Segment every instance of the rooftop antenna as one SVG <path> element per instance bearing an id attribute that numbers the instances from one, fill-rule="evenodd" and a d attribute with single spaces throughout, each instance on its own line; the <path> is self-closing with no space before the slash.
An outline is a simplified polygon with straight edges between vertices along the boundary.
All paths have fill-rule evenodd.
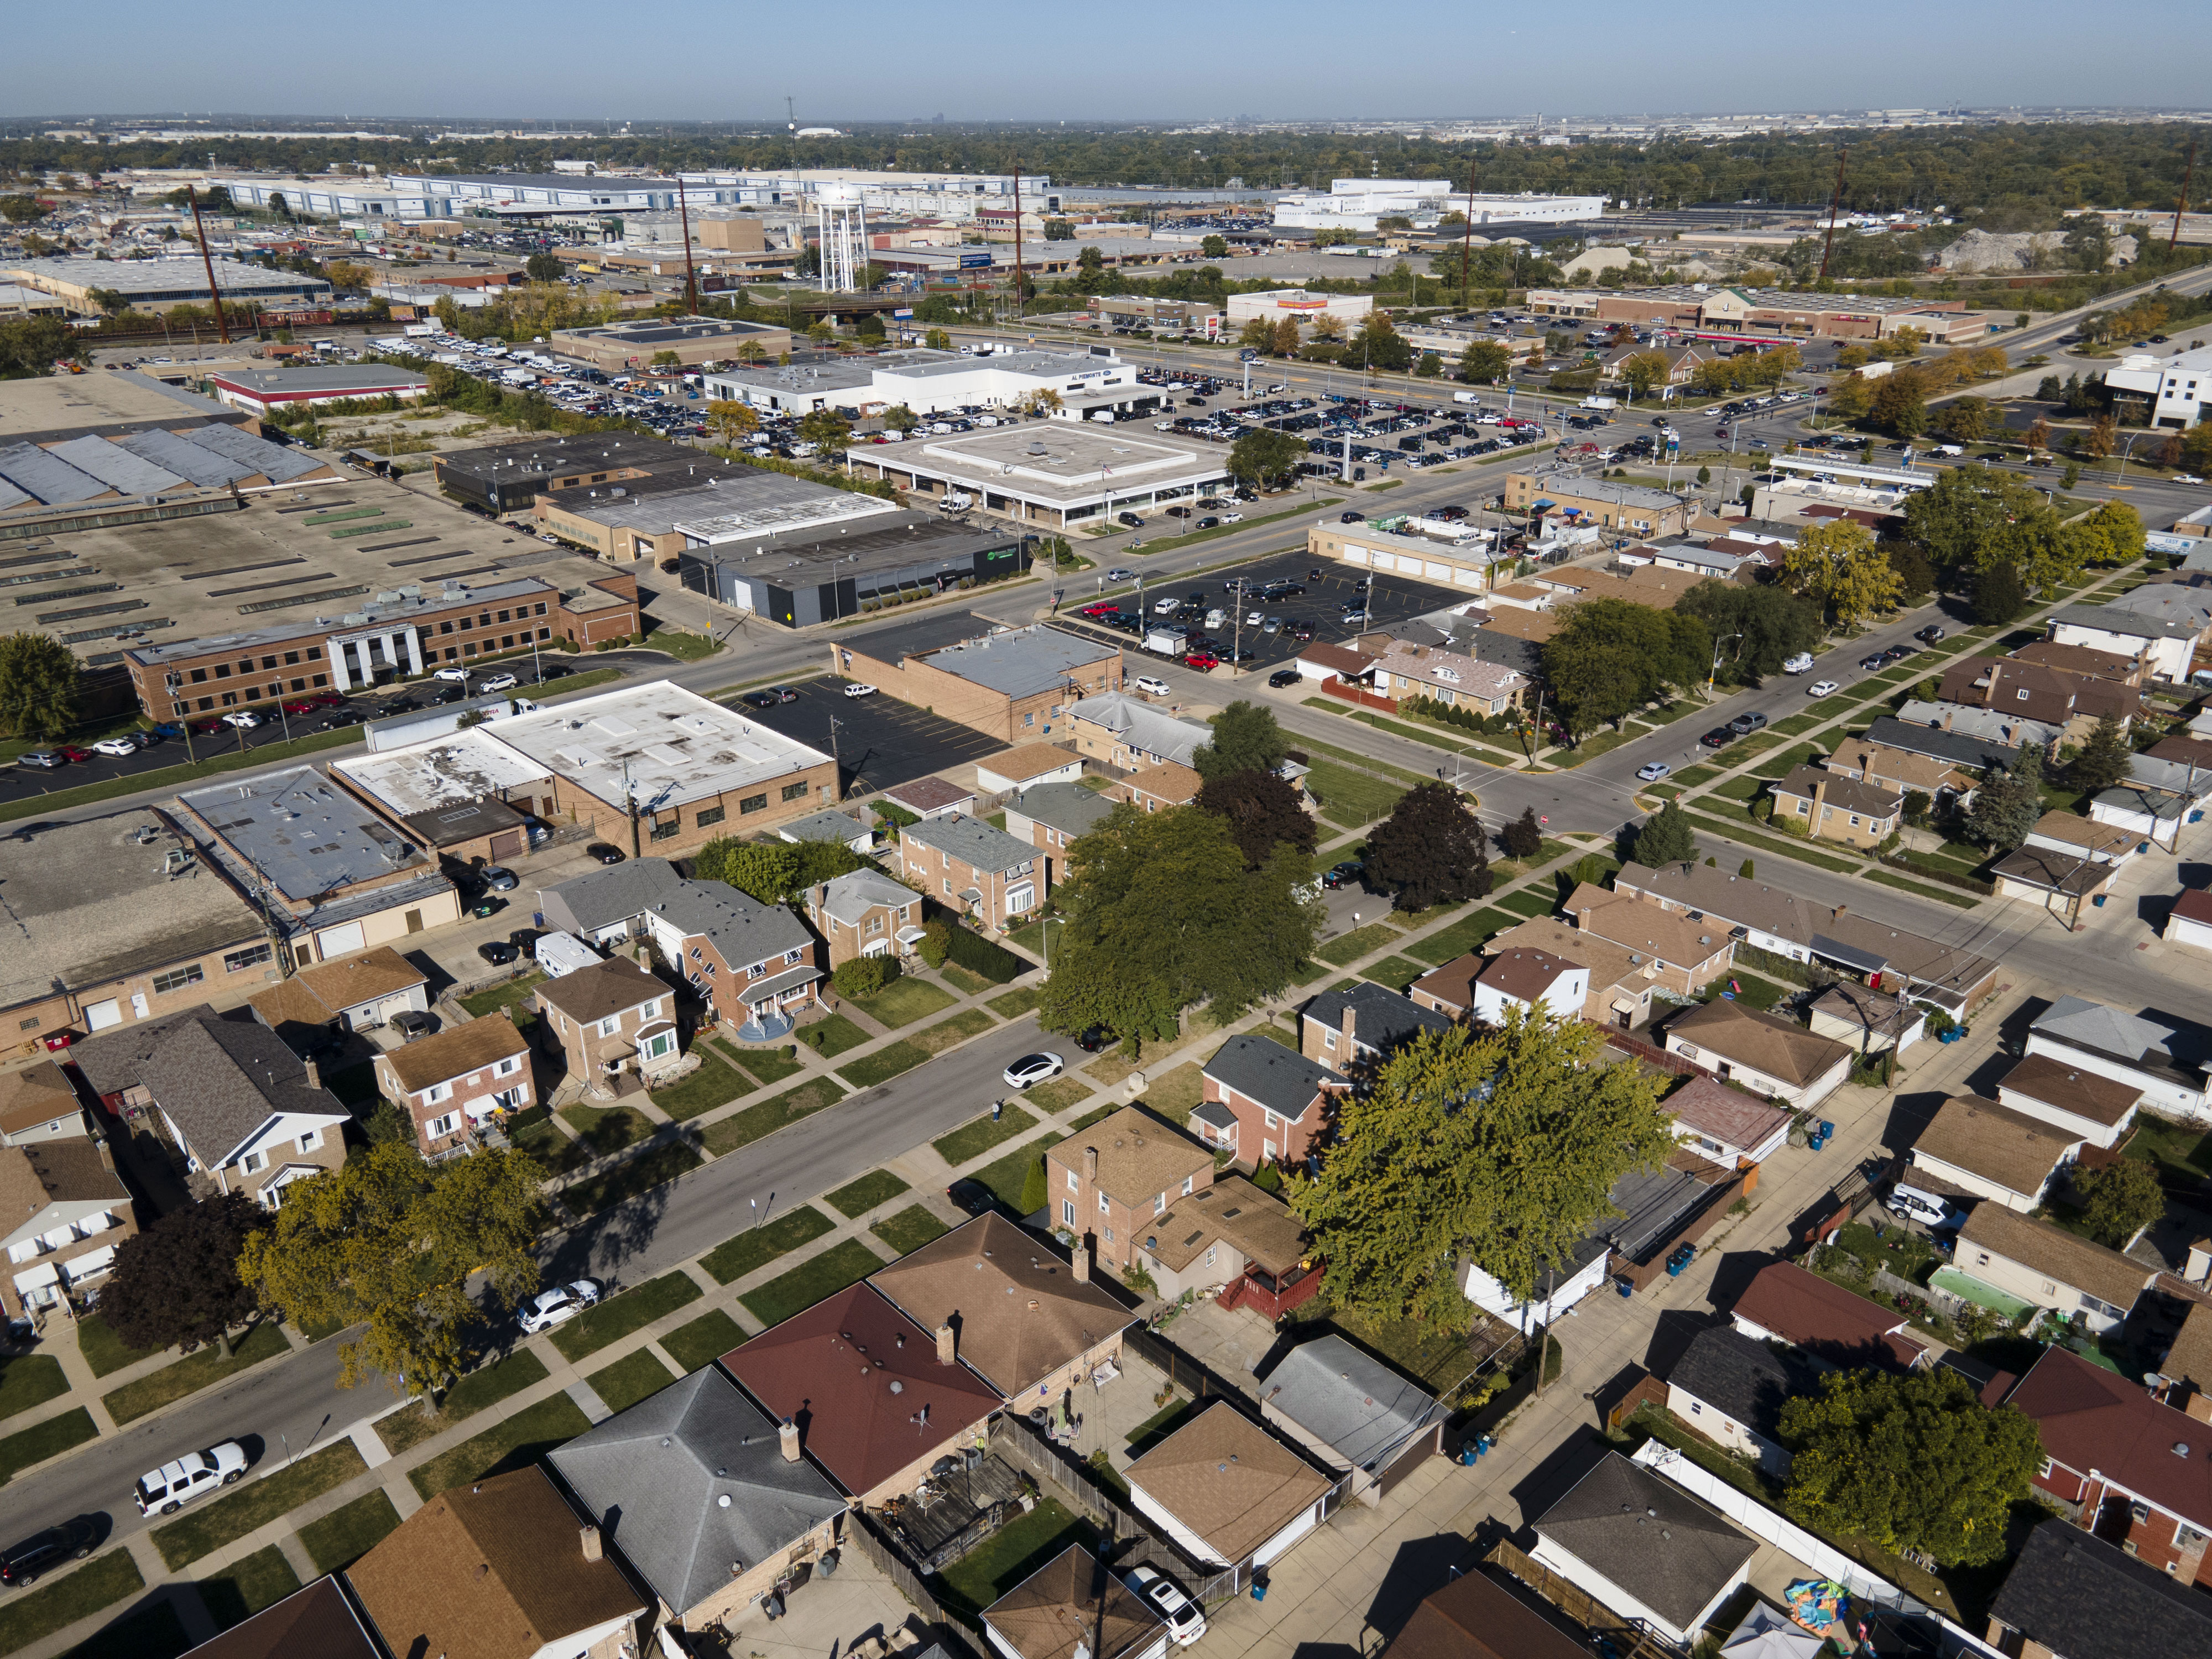
<path id="1" fill-rule="evenodd" d="M 1825 281 L 1827 276 L 1841 193 L 1844 185 L 1848 152 L 1848 146 L 1838 149 L 1838 163 L 1821 264 L 1816 281 Z"/>
<path id="2" fill-rule="evenodd" d="M 2182 186 L 2169 239 L 2169 252 L 2172 252 L 2177 243 L 2182 219 L 2186 210 L 2193 174 L 2193 164 L 2197 144 L 2196 137 L 2191 137 Z"/>
<path id="3" fill-rule="evenodd" d="M 216 286 L 196 192 L 191 185 L 187 184 L 186 191 L 195 225 L 195 234 L 199 244 L 221 342 L 226 345 L 232 343 L 219 291 Z"/>

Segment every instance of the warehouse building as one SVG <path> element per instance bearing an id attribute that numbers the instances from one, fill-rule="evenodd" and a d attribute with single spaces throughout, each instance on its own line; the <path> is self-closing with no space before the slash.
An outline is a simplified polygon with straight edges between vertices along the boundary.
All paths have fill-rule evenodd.
<path id="1" fill-rule="evenodd" d="M 631 433 L 611 432 L 568 437 L 538 436 L 517 443 L 445 453 L 434 457 L 434 471 L 441 490 L 457 500 L 494 516 L 531 509 L 540 493 L 629 481 L 670 471 L 685 472 L 702 463 L 702 453 L 684 446 Z"/>
<path id="2" fill-rule="evenodd" d="M 1274 207 L 1273 222 L 1278 229 L 1339 228 L 1372 233 L 1382 216 L 1403 216 L 1419 225 L 1437 221 L 1448 210 L 1467 213 L 1476 226 L 1498 223 L 1562 225 L 1601 219 L 1606 202 L 1602 196 L 1469 195 L 1449 181 L 1347 178 L 1333 179 L 1329 192 L 1293 192 L 1281 197 Z"/>
<path id="3" fill-rule="evenodd" d="M 835 520 L 898 513 L 896 504 L 723 459 L 693 451 L 680 466 L 612 482 L 582 484 L 541 492 L 533 515 L 533 526 L 617 562 L 654 559 L 670 569 L 689 544 L 678 525 L 771 507 L 791 511 L 796 529 L 818 514 Z"/>
<path id="4" fill-rule="evenodd" d="M 45 445 L 88 435 L 116 439 L 150 431 L 182 432 L 207 423 L 243 427 L 249 416 L 221 403 L 139 371 L 94 368 L 81 375 L 58 375 L 0 381 L 0 445 Z"/>
<path id="5" fill-rule="evenodd" d="M 428 378 L 420 372 L 378 363 L 318 365 L 220 372 L 210 376 L 210 384 L 222 403 L 259 416 L 280 407 L 333 404 L 359 399 L 394 398 L 404 403 L 417 402 L 428 395 Z"/>
<path id="6" fill-rule="evenodd" d="M 1530 290 L 1526 305 L 1533 314 L 1757 339 L 1886 340 L 1908 326 L 1941 344 L 1976 343 L 2002 325 L 1959 301 L 1853 294 L 1808 294 L 1698 283 L 1628 290 L 1571 289 Z"/>
<path id="7" fill-rule="evenodd" d="M 902 701 L 964 725 L 1008 744 L 1068 740 L 1067 712 L 1079 700 L 1122 690 L 1124 664 L 1118 647 L 1046 626 L 1008 629 L 966 616 L 931 619 L 830 647 L 832 672 L 876 685 Z"/>
<path id="8" fill-rule="evenodd" d="M 687 367 L 732 361 L 752 351 L 771 360 L 793 349 L 792 331 L 779 325 L 690 316 L 617 322 L 586 328 L 556 330 L 550 337 L 550 349 L 556 354 L 611 372 L 642 368 L 669 352 Z"/>
<path id="9" fill-rule="evenodd" d="M 964 495 L 988 511 L 1029 526 L 1061 531 L 1207 493 L 1229 483 L 1224 451 L 1208 452 L 1146 430 L 1142 435 L 1127 427 L 1054 420 L 946 436 L 917 436 L 898 446 L 857 447 L 848 453 L 848 467 L 856 477 L 885 478 L 899 489 L 940 498 Z"/>
<path id="10" fill-rule="evenodd" d="M 1137 365 L 1112 357 L 1020 349 L 978 356 L 915 348 L 826 362 L 728 370 L 704 377 L 704 391 L 708 399 L 739 401 L 778 414 L 801 414 L 831 407 L 869 417 L 899 404 L 923 416 L 975 407 L 1005 409 L 1018 406 L 1036 393 L 1048 392 L 1064 400 L 1115 394 L 1110 405 L 1121 412 L 1144 413 L 1157 408 L 1160 394 L 1139 382 Z"/>
<path id="11" fill-rule="evenodd" d="M 372 179 L 321 177 L 312 179 L 283 174 L 234 174 L 209 178 L 208 189 L 224 188 L 234 204 L 255 209 L 286 210 L 308 217 L 378 219 L 416 222 L 440 217 L 448 211 L 447 200 L 421 187 L 421 181 L 380 181 Z"/>
<path id="12" fill-rule="evenodd" d="M 181 304 L 209 305 L 211 297 L 203 263 L 198 259 L 106 260 L 85 258 L 47 258 L 0 267 L 0 280 L 58 299 L 77 316 L 104 317 L 107 310 L 93 295 L 95 290 L 120 295 L 132 309 L 157 313 Z M 334 290 L 328 280 L 222 258 L 213 261 L 216 283 L 227 305 L 271 305 L 288 311 L 304 302 L 316 307 L 330 304 Z"/>

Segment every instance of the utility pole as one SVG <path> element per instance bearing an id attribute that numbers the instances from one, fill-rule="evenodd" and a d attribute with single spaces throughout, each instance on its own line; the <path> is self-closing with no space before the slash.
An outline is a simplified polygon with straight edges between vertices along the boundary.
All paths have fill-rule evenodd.
<path id="1" fill-rule="evenodd" d="M 1817 281 L 1825 281 L 1827 276 L 1832 247 L 1834 232 L 1844 182 L 1849 147 L 1839 149 L 1837 177 L 1832 198 L 1830 216 L 1821 264 Z"/>
<path id="2" fill-rule="evenodd" d="M 2193 164 L 2197 144 L 2196 139 L 2192 135 L 2185 170 L 2185 176 L 2169 239 L 2169 252 L 2172 252 L 2176 245 L 2183 216 L 2186 210 L 2193 174 Z"/>
<path id="3" fill-rule="evenodd" d="M 841 723 L 833 714 L 829 720 L 830 734 L 833 753 L 833 765 L 836 776 L 837 798 L 842 801 L 842 761 L 838 748 L 838 732 Z"/>
<path id="4" fill-rule="evenodd" d="M 220 294 L 217 289 L 196 192 L 189 183 L 185 187 L 195 224 L 195 234 L 199 244 L 221 342 L 226 345 L 232 343 Z"/>
<path id="5" fill-rule="evenodd" d="M 1020 185 L 1021 175 L 1018 159 L 1012 169 L 1016 262 L 1014 274 L 1014 285 L 1017 310 L 1016 319 L 1018 325 L 1022 321 L 1024 302 L 1023 283 L 1023 234 Z"/>
<path id="6" fill-rule="evenodd" d="M 1471 234 L 1478 162 L 1471 158 L 1469 180 L 1462 242 L 1462 309 L 1471 309 Z"/>
<path id="7" fill-rule="evenodd" d="M 697 293 L 688 218 L 688 203 L 684 181 L 679 171 L 678 177 L 681 230 L 684 237 L 686 266 L 687 315 L 698 315 Z"/>

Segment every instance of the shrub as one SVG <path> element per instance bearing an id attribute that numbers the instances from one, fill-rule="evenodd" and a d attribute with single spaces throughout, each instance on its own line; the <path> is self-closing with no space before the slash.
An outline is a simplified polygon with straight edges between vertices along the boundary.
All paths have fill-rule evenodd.
<path id="1" fill-rule="evenodd" d="M 927 965 L 933 969 L 941 967 L 947 957 L 953 930 L 941 921 L 933 921 L 926 925 L 923 938 L 918 942 L 917 950 Z"/>
<path id="2" fill-rule="evenodd" d="M 1020 1194 L 1020 1206 L 1023 1215 L 1030 1215 L 1045 1207 L 1049 1196 L 1044 1159 L 1040 1156 L 1032 1160 Z"/>
<path id="3" fill-rule="evenodd" d="M 832 981 L 838 994 L 848 998 L 865 998 L 878 994 L 902 971 L 896 958 L 889 955 L 854 957 L 837 966 L 832 975 Z"/>
<path id="4" fill-rule="evenodd" d="M 997 984 L 1006 984 L 1031 964 L 966 927 L 948 928 L 946 955 L 952 962 Z"/>

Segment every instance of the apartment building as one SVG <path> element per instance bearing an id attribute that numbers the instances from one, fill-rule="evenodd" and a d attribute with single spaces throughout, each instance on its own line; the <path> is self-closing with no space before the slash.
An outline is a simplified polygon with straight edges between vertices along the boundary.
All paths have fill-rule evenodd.
<path id="1" fill-rule="evenodd" d="M 562 1053 L 571 1075 L 595 1082 L 627 1070 L 649 1078 L 679 1056 L 679 1035 L 674 1018 L 674 993 L 665 982 L 624 957 L 617 957 L 540 984 L 535 993 L 535 1005 L 549 1038 Z"/>

